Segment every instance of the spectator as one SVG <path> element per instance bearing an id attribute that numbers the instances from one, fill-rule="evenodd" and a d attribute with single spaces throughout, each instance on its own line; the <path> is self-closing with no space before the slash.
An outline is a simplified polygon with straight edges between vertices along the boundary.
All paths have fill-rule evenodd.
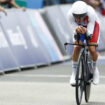
<path id="1" fill-rule="evenodd" d="M 97 8 L 100 4 L 100 0 L 81 0 L 83 1 L 95 8 Z"/>
<path id="2" fill-rule="evenodd" d="M 83 1 L 95 8 L 97 10 L 101 12 L 101 14 L 105 16 L 105 1 L 103 0 L 81 0 Z"/>
<path id="3" fill-rule="evenodd" d="M 105 16 L 105 1 L 104 0 L 100 0 L 100 6 L 99 4 L 100 8 L 101 14 Z"/>
<path id="4" fill-rule="evenodd" d="M 7 13 L 4 8 L 0 6 L 0 11 L 2 11 L 6 16 L 7 14 Z"/>
<path id="5" fill-rule="evenodd" d="M 0 4 L 5 8 L 10 8 L 14 7 L 20 9 L 22 9 L 24 12 L 26 9 L 26 8 L 18 6 L 15 2 L 15 0 L 0 0 Z"/>

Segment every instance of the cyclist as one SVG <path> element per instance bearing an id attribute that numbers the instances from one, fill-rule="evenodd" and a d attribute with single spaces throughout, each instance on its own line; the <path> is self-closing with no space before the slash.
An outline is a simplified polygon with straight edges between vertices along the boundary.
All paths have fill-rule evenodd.
<path id="1" fill-rule="evenodd" d="M 78 42 L 76 38 L 78 37 L 78 34 L 80 34 L 80 39 L 79 44 L 82 44 L 84 41 L 85 34 L 87 35 L 87 39 L 88 39 L 90 44 L 98 44 L 99 42 L 100 28 L 98 18 L 96 14 L 94 9 L 90 6 L 85 3 L 86 2 L 80 1 L 78 1 L 74 3 L 68 13 L 68 17 L 70 24 L 72 27 L 72 29 L 74 33 L 73 37 L 73 41 L 76 45 Z M 93 74 L 93 84 L 98 84 L 99 82 L 99 72 L 97 66 L 96 68 L 96 64 L 98 57 L 98 55 L 96 51 L 96 47 L 94 46 L 90 46 L 89 49 L 92 60 L 93 70 L 94 71 Z M 73 71 L 70 79 L 70 83 L 71 85 L 75 85 L 76 82 L 75 79 L 78 63 L 79 54 L 81 49 L 81 47 L 79 46 L 74 46 L 74 48 L 72 58 L 73 63 L 72 64 Z"/>
<path id="2" fill-rule="evenodd" d="M 2 11 L 6 16 L 7 14 L 7 13 L 4 8 L 0 6 L 0 11 Z"/>

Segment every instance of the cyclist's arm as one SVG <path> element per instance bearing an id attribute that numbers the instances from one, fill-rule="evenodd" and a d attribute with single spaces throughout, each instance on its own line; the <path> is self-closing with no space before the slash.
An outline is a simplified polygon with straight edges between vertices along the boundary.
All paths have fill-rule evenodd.
<path id="1" fill-rule="evenodd" d="M 6 16 L 7 14 L 6 10 L 2 7 L 0 5 L 0 11 L 2 11 Z"/>
<path id="2" fill-rule="evenodd" d="M 96 14 L 93 8 L 89 6 L 89 13 L 88 14 L 89 18 L 89 22 L 87 28 L 87 34 L 88 36 L 93 34 L 95 24 L 96 18 Z"/>
<path id="3" fill-rule="evenodd" d="M 11 0 L 10 4 L 16 8 L 21 9 L 24 11 L 26 10 L 26 8 L 18 6 L 15 2 L 14 0 Z"/>
<path id="4" fill-rule="evenodd" d="M 71 30 L 73 33 L 74 35 L 76 33 L 76 29 L 77 25 L 73 17 L 73 16 L 69 10 L 69 13 L 67 15 L 68 20 L 67 18 L 68 22 L 69 26 L 70 24 Z"/>

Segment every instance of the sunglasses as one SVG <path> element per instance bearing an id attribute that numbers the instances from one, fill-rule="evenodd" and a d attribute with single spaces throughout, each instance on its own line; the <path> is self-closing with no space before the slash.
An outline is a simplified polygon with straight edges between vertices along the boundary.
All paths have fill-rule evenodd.
<path id="1" fill-rule="evenodd" d="M 76 14 L 73 14 L 74 18 L 76 19 L 81 18 L 79 19 L 84 19 L 86 17 L 87 13 L 83 13 L 85 14 L 78 14 L 80 15 Z"/>

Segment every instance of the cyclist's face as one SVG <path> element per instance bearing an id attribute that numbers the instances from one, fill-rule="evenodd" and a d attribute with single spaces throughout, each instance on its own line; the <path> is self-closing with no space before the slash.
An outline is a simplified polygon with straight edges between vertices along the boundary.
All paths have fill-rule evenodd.
<path id="1" fill-rule="evenodd" d="M 84 20 L 87 14 L 88 13 L 83 13 L 85 14 L 73 14 L 75 21 L 79 24 L 81 24 Z"/>
<path id="2" fill-rule="evenodd" d="M 74 17 L 76 22 L 78 23 L 76 24 L 80 24 L 84 21 L 85 17 L 86 16 L 76 16 L 77 17 Z"/>
<path id="3" fill-rule="evenodd" d="M 74 19 L 76 20 L 75 21 L 79 24 L 83 21 L 83 19 L 79 17 Z"/>

